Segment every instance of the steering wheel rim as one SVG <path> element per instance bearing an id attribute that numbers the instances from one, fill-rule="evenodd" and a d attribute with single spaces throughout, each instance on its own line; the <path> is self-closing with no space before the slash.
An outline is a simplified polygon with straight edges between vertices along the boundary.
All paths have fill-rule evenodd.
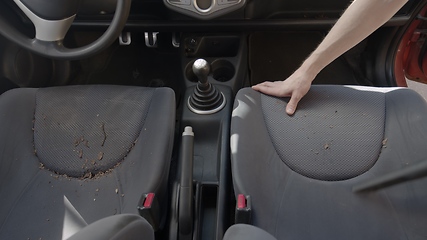
<path id="1" fill-rule="evenodd" d="M 73 60 L 86 58 L 100 52 L 112 44 L 118 37 L 125 25 L 130 12 L 131 0 L 117 0 L 116 8 L 114 16 L 109 26 L 102 36 L 90 44 L 76 48 L 68 48 L 63 45 L 63 38 L 48 40 L 41 40 L 36 37 L 32 39 L 29 38 L 19 31 L 11 26 L 4 18 L 0 16 L 0 34 L 13 42 L 30 51 L 43 56 L 56 59 Z M 67 18 L 69 26 L 67 26 L 63 35 L 65 35 L 74 18 L 74 16 Z M 23 12 L 28 16 L 28 13 L 24 10 Z M 17 5 L 22 9 L 21 6 Z M 34 21 L 29 17 L 34 22 Z"/>

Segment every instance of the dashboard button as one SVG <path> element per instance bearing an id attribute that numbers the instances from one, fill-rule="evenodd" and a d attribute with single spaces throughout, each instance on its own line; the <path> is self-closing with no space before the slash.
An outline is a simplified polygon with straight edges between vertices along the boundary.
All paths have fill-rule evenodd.
<path id="1" fill-rule="evenodd" d="M 218 0 L 218 5 L 231 5 L 239 3 L 241 0 Z"/>
<path id="2" fill-rule="evenodd" d="M 168 0 L 169 3 L 173 5 L 191 5 L 191 0 Z"/>

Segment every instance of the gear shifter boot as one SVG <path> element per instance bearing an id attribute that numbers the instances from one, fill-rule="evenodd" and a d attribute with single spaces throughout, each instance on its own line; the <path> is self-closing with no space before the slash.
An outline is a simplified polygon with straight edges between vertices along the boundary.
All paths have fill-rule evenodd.
<path id="1" fill-rule="evenodd" d="M 210 73 L 210 65 L 206 60 L 202 59 L 197 59 L 194 63 L 192 67 L 193 72 L 198 77 L 198 82 L 194 90 L 192 95 L 188 98 L 188 106 L 190 110 L 198 114 L 211 114 L 220 111 L 225 105 L 225 99 L 222 93 L 217 90 L 208 80 L 208 77 Z"/>

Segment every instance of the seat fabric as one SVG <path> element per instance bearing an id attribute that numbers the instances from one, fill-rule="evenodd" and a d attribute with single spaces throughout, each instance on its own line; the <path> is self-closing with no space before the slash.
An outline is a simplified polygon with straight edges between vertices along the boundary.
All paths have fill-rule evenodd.
<path id="1" fill-rule="evenodd" d="M 154 232 L 152 226 L 143 218 L 139 216 L 130 214 L 120 214 L 101 219 L 84 228 L 80 231 L 68 238 L 68 240 L 79 240 L 83 239 L 98 240 L 138 240 L 142 239 L 147 240 L 154 240 Z"/>
<path id="2" fill-rule="evenodd" d="M 284 111 L 289 98 L 277 98 L 265 95 L 248 88 L 240 91 L 236 97 L 231 126 L 232 171 L 235 194 L 251 195 L 253 225 L 260 227 L 279 239 L 427 239 L 427 233 L 427 178 L 404 183 L 369 193 L 352 193 L 353 186 L 421 161 L 426 161 L 427 149 L 425 145 L 427 138 L 427 106 L 423 98 L 410 89 L 323 85 L 313 86 L 305 98 L 301 100 L 297 112 L 292 116 L 288 116 Z"/>
<path id="3" fill-rule="evenodd" d="M 122 213 L 138 214 L 137 206 L 142 194 L 154 192 L 161 206 L 166 205 L 167 180 L 172 150 L 175 118 L 175 98 L 172 89 L 101 85 L 99 86 L 73 86 L 38 89 L 15 89 L 7 92 L 0 96 L 0 166 L 0 239 L 62 239 L 75 233 L 89 224 L 106 217 Z M 164 206 L 160 215 L 165 215 Z"/>
<path id="4" fill-rule="evenodd" d="M 277 240 L 272 235 L 259 228 L 255 227 L 251 225 L 243 224 L 235 224 L 237 225 L 232 225 L 226 232 L 223 238 L 223 240 L 240 240 L 238 239 L 245 240 Z"/>

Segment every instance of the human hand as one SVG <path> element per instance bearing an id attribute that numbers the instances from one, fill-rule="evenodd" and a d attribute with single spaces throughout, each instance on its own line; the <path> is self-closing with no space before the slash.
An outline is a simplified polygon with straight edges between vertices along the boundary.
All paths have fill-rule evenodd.
<path id="1" fill-rule="evenodd" d="M 283 81 L 278 81 L 270 82 L 268 81 L 252 86 L 253 89 L 262 93 L 278 97 L 291 97 L 286 107 L 286 113 L 289 115 L 293 115 L 295 112 L 298 104 L 301 99 L 306 95 L 310 88 L 312 82 L 315 76 L 311 76 L 304 72 L 297 71 L 289 77 Z"/>

